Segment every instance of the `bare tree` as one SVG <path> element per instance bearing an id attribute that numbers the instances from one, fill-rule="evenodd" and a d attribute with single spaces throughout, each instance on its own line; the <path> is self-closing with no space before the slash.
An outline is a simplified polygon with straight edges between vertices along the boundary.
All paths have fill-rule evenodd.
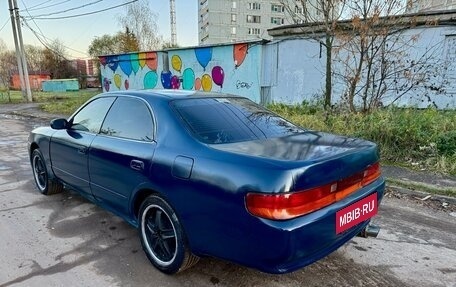
<path id="1" fill-rule="evenodd" d="M 13 51 L 8 50 L 5 44 L 1 38 L 0 41 L 0 89 L 5 90 L 7 94 L 8 100 L 11 103 L 10 90 L 10 83 L 11 75 L 12 71 L 17 70 L 17 64 L 15 54 Z"/>
<path id="2" fill-rule="evenodd" d="M 312 40 L 319 42 L 320 46 L 325 48 L 326 52 L 325 56 L 326 60 L 325 75 L 325 80 L 324 105 L 325 109 L 330 108 L 332 103 L 332 83 L 333 71 L 332 67 L 333 59 L 333 52 L 335 36 L 338 27 L 338 23 L 341 19 L 345 9 L 346 0 L 281 0 L 286 10 L 293 18 L 296 23 L 308 23 L 316 28 L 311 33 Z M 320 25 L 315 25 L 316 22 Z"/>
<path id="3" fill-rule="evenodd" d="M 429 75 L 441 73 L 436 70 L 435 59 L 436 46 L 430 47 L 419 57 L 408 55 L 410 51 L 419 38 L 419 34 L 404 34 L 408 29 L 414 25 L 413 20 L 397 15 L 404 10 L 404 3 L 400 0 L 360 0 L 347 3 L 352 18 L 337 34 L 339 48 L 336 51 L 336 60 L 343 67 L 338 74 L 346 84 L 346 90 L 344 96 L 349 110 L 355 113 L 360 107 L 363 112 L 368 112 L 377 107 L 383 105 L 384 95 L 396 94 L 393 103 L 413 89 L 417 90 L 419 86 L 439 91 L 438 83 Z M 431 61 L 435 65 L 430 65 Z"/>
<path id="4" fill-rule="evenodd" d="M 75 68 L 71 64 L 69 60 L 66 55 L 67 54 L 65 46 L 57 39 L 47 46 L 44 52 L 43 68 L 51 73 L 51 77 L 54 79 L 63 79 L 71 77 L 78 77 L 77 72 Z"/>
<path id="5" fill-rule="evenodd" d="M 43 71 L 43 63 L 45 59 L 44 49 L 43 48 L 31 45 L 26 45 L 25 47 L 25 51 L 27 58 L 27 62 L 29 71 Z"/>
<path id="6" fill-rule="evenodd" d="M 129 31 L 134 34 L 139 44 L 139 48 L 142 50 L 153 50 L 160 49 L 162 44 L 162 36 L 159 34 L 157 25 L 158 17 L 150 8 L 148 0 L 140 0 L 132 4 L 126 6 L 125 14 L 118 17 L 118 21 L 122 26 L 123 30 Z"/>

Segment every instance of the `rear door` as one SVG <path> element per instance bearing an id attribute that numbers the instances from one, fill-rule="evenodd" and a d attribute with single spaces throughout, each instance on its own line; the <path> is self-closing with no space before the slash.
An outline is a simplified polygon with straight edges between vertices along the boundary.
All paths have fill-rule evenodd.
<path id="1" fill-rule="evenodd" d="M 65 130 L 58 130 L 53 134 L 50 145 L 50 154 L 53 170 L 55 175 L 69 185 L 75 188 L 79 191 L 91 196 L 89 181 L 88 164 L 88 153 L 89 147 L 99 131 L 107 112 L 116 98 L 114 97 L 106 97 L 104 98 L 98 98 L 90 102 L 79 111 L 70 121 L 71 127 Z"/>
<path id="2" fill-rule="evenodd" d="M 108 113 L 98 136 L 93 140 L 89 153 L 89 169 L 92 193 L 103 205 L 121 214 L 127 214 L 130 197 L 134 190 L 143 183 L 147 182 L 155 148 L 154 135 L 154 124 L 152 114 L 146 102 L 141 99 L 132 97 L 119 97 L 115 102 Z"/>

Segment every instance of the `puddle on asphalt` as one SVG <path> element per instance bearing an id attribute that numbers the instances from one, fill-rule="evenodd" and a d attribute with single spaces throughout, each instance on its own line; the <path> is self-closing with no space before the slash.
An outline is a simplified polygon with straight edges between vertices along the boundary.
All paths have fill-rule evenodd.
<path id="1" fill-rule="evenodd" d="M 0 140 L 0 145 L 11 145 L 21 143 L 20 141 L 14 140 Z"/>

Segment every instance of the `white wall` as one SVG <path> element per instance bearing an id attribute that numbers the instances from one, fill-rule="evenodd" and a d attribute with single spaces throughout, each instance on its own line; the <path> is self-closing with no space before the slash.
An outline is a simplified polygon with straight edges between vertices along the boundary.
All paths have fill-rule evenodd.
<path id="1" fill-rule="evenodd" d="M 406 106 L 427 107 L 433 102 L 440 108 L 456 108 L 456 27 L 437 26 L 410 29 L 401 33 L 400 41 L 404 52 L 401 59 L 390 59 L 404 62 L 409 61 L 417 62 L 424 56 L 430 66 L 422 76 L 428 78 L 428 82 L 414 87 L 395 104 L 399 106 Z M 325 48 L 320 46 L 316 41 L 308 38 L 283 38 L 269 44 L 277 50 L 277 57 L 272 57 L 269 52 L 264 53 L 263 73 L 263 87 L 268 87 L 272 101 L 290 104 L 296 104 L 306 101 L 312 101 L 317 96 L 323 97 L 325 81 Z M 346 92 L 346 86 L 340 77 L 333 76 L 333 98 L 334 102 L 340 101 L 340 97 Z M 346 59 L 347 52 L 342 49 L 333 60 L 333 71 L 343 73 L 342 59 Z M 389 105 L 400 91 L 390 91 L 382 100 L 384 105 Z M 392 88 L 401 84 L 391 81 L 387 87 Z M 266 46 L 265 51 L 273 49 Z M 275 63 L 278 67 L 272 70 Z M 438 92 L 435 87 L 441 88 Z"/>

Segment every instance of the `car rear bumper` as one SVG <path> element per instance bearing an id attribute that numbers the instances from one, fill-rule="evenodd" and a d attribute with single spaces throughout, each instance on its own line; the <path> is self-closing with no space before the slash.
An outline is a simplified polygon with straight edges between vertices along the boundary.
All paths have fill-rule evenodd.
<path id="1" fill-rule="evenodd" d="M 274 273 L 278 274 L 291 272 L 310 264 L 328 255 L 350 240 L 358 234 L 369 224 L 370 220 L 366 220 L 347 230 L 339 234 L 336 234 L 336 212 L 376 192 L 378 205 L 383 197 L 385 185 L 384 179 L 381 178 L 369 185 L 363 188 L 359 191 L 340 201 L 308 215 L 291 220 L 279 221 L 260 219 L 252 228 L 249 242 L 254 243 L 249 249 L 244 246 L 246 254 L 239 260 L 233 259 L 240 263 L 268 273 Z"/>

